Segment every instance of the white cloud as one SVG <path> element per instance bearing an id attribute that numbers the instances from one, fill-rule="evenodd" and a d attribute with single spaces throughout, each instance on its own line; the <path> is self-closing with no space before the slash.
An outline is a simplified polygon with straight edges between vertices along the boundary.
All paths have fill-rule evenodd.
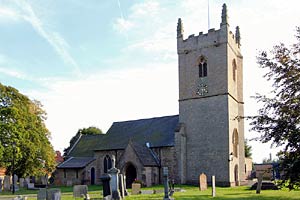
<path id="1" fill-rule="evenodd" d="M 96 126 L 106 131 L 114 121 L 119 121 L 142 118 L 167 115 L 178 114 L 178 103 L 177 72 L 176 63 L 170 63 L 165 65 L 153 63 L 154 64 L 146 64 L 145 68 L 136 67 L 131 69 L 95 73 L 87 77 L 75 80 L 60 80 L 53 82 L 51 80 L 47 83 L 50 91 L 42 92 L 33 91 L 28 95 L 41 101 L 48 113 L 47 126 L 52 133 L 52 143 L 56 149 L 62 150 L 63 148 L 67 147 L 70 140 L 76 133 L 79 128 L 91 126 Z"/>
<path id="2" fill-rule="evenodd" d="M 0 73 L 2 73 L 9 76 L 20 79 L 24 79 L 29 80 L 29 77 L 24 73 L 17 70 L 12 69 L 7 67 L 1 67 L 0 65 Z"/>
<path id="3" fill-rule="evenodd" d="M 16 21 L 16 20 L 20 19 L 20 15 L 19 17 L 18 13 L 11 9 L 6 7 L 0 6 L 0 20 L 4 20 L 4 21 L 9 19 L 12 20 Z"/>
<path id="4" fill-rule="evenodd" d="M 132 22 L 123 18 L 117 18 L 113 25 L 114 29 L 121 33 L 127 34 L 125 33 L 130 30 L 134 25 Z"/>

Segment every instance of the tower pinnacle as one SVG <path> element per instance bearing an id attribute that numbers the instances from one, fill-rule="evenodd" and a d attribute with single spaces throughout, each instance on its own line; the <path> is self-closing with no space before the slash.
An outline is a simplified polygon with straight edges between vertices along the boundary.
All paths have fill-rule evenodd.
<path id="1" fill-rule="evenodd" d="M 227 25 L 228 23 L 228 22 L 227 7 L 225 3 L 224 3 L 222 7 L 222 18 L 221 27 L 223 25 Z"/>
<path id="2" fill-rule="evenodd" d="M 238 25 L 236 28 L 235 36 L 235 40 L 239 48 L 241 46 L 240 39 L 241 41 L 240 33 L 240 29 Z"/>
<path id="3" fill-rule="evenodd" d="M 177 38 L 179 38 L 183 37 L 183 31 L 184 33 L 183 26 L 181 18 L 178 18 L 177 31 Z"/>

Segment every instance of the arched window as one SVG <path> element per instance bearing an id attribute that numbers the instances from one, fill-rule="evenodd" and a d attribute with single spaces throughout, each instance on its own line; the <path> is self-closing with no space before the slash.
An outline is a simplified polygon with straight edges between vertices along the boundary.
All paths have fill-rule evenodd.
<path id="1" fill-rule="evenodd" d="M 239 138 L 238 140 L 238 134 L 237 129 L 234 129 L 232 138 L 233 148 L 233 155 L 236 157 L 238 157 L 238 142 Z"/>
<path id="2" fill-rule="evenodd" d="M 207 63 L 202 55 L 200 58 L 199 66 L 198 64 L 199 70 L 199 77 L 207 77 Z"/>
<path id="3" fill-rule="evenodd" d="M 112 163 L 111 159 L 109 155 L 106 155 L 104 159 L 104 173 L 107 173 L 108 170 L 112 168 Z"/>
<path id="4" fill-rule="evenodd" d="M 237 60 L 233 59 L 232 64 L 232 70 L 233 80 L 236 81 L 237 77 L 236 78 L 237 74 L 236 71 L 237 73 L 237 68 L 236 61 Z"/>

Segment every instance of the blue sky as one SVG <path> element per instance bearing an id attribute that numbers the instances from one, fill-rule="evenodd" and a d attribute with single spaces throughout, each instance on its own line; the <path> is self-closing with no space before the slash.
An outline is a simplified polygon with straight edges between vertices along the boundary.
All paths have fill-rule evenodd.
<path id="1" fill-rule="evenodd" d="M 207 32 L 208 26 L 207 0 L 66 0 L 62 1 L 44 0 L 0 0 L 0 80 L 2 84 L 11 85 L 30 97 L 41 101 L 48 114 L 47 125 L 52 134 L 52 143 L 55 149 L 62 150 L 67 147 L 70 139 L 81 127 L 96 126 L 106 131 L 114 121 L 118 121 L 168 115 L 178 114 L 178 84 L 176 42 L 176 29 L 177 19 L 181 16 L 184 26 L 184 37 L 201 32 Z M 210 28 L 219 28 L 222 4 L 227 3 L 229 15 L 229 22 L 233 31 L 238 24 L 241 28 L 242 46 L 242 51 L 244 58 L 244 84 L 245 114 L 254 114 L 258 107 L 254 100 L 249 97 L 257 92 L 265 93 L 269 90 L 268 84 L 262 78 L 263 71 L 257 67 L 255 58 L 259 50 L 269 49 L 278 42 L 292 43 L 295 27 L 299 26 L 300 14 L 298 10 L 300 4 L 299 0 L 267 0 L 263 1 L 255 0 L 249 1 L 245 0 L 231 1 L 210 0 Z M 256 142 L 250 142 L 254 149 L 253 154 L 254 161 L 259 162 L 271 152 L 275 155 L 276 149 L 270 149 L 269 145 L 261 145 Z M 253 137 L 253 133 L 248 133 L 249 128 L 247 124 L 245 130 L 247 138 Z"/>

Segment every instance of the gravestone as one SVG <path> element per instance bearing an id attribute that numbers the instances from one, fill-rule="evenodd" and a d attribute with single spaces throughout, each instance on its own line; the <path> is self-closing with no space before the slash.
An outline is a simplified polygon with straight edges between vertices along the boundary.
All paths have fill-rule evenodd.
<path id="1" fill-rule="evenodd" d="M 207 190 L 207 177 L 203 172 L 199 177 L 199 190 L 202 191 Z"/>
<path id="2" fill-rule="evenodd" d="M 110 185 L 112 200 L 118 200 L 122 199 L 119 192 L 119 178 L 118 173 L 119 175 L 120 170 L 115 167 L 115 158 L 116 157 L 112 156 L 112 168 L 108 170 L 108 173 L 111 177 L 110 181 Z"/>
<path id="3" fill-rule="evenodd" d="M 3 190 L 6 191 L 10 191 L 11 185 L 11 177 L 10 176 L 6 176 L 4 177 L 3 186 Z"/>
<path id="4" fill-rule="evenodd" d="M 34 183 L 28 183 L 27 185 L 27 189 L 35 189 Z"/>
<path id="5" fill-rule="evenodd" d="M 126 177 L 124 174 L 123 176 L 124 190 L 125 196 L 128 196 L 128 194 L 126 182 Z"/>
<path id="6" fill-rule="evenodd" d="M 73 197 L 76 198 L 80 197 L 81 199 L 84 195 L 85 199 L 88 195 L 88 186 L 86 185 L 74 185 L 73 188 Z"/>
<path id="7" fill-rule="evenodd" d="M 29 177 L 25 177 L 24 186 L 26 188 L 28 188 L 28 184 L 30 183 L 30 178 Z"/>
<path id="8" fill-rule="evenodd" d="M 256 190 L 256 194 L 260 194 L 262 183 L 263 175 L 261 172 L 258 177 L 258 182 Z"/>
<path id="9" fill-rule="evenodd" d="M 56 189 L 54 188 L 52 189 L 48 189 L 47 192 L 47 200 L 61 200 L 61 193 L 60 189 Z"/>
<path id="10" fill-rule="evenodd" d="M 168 171 L 168 167 L 163 167 L 163 171 L 164 183 L 164 196 L 163 200 L 172 200 L 174 199 L 169 196 L 169 184 Z"/>
<path id="11" fill-rule="evenodd" d="M 42 186 L 43 185 L 47 185 L 48 179 L 48 177 L 46 176 L 41 176 L 40 178 Z"/>
<path id="12" fill-rule="evenodd" d="M 46 188 L 40 188 L 37 195 L 37 200 L 47 200 L 47 192 Z"/>
<path id="13" fill-rule="evenodd" d="M 14 188 L 14 191 L 19 191 L 19 188 L 17 182 L 18 184 L 18 177 L 15 173 L 13 177 L 14 177 L 14 179 L 12 187 L 12 191 Z"/>
<path id="14" fill-rule="evenodd" d="M 3 183 L 3 179 L 1 177 L 0 179 L 0 192 L 2 192 Z"/>
<path id="15" fill-rule="evenodd" d="M 20 178 L 19 181 L 20 188 L 23 188 L 24 186 L 25 179 L 24 178 Z"/>
<path id="16" fill-rule="evenodd" d="M 123 174 L 119 174 L 119 189 L 121 197 L 122 198 L 126 197 L 125 196 L 124 181 Z"/>
<path id="17" fill-rule="evenodd" d="M 132 187 L 131 194 L 134 195 L 140 194 L 141 188 L 141 184 L 139 183 L 132 183 Z"/>
<path id="18" fill-rule="evenodd" d="M 111 194 L 110 187 L 110 183 L 109 183 L 111 178 L 109 174 L 103 174 L 100 178 L 102 182 L 103 188 L 103 197 L 105 197 Z"/>
<path id="19" fill-rule="evenodd" d="M 215 176 L 212 176 L 212 197 L 215 197 L 216 195 L 215 181 Z"/>

